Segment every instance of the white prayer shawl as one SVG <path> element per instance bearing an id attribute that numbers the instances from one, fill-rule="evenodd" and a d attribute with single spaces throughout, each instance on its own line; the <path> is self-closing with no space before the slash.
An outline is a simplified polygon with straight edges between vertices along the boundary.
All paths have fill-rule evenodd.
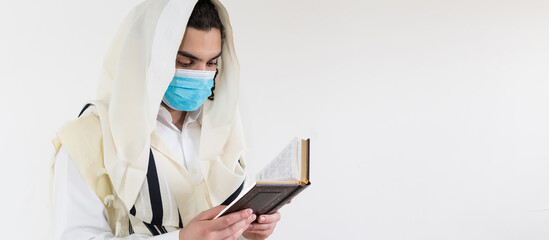
<path id="1" fill-rule="evenodd" d="M 136 199 L 146 175 L 149 156 L 151 134 L 155 128 L 156 118 L 161 100 L 174 75 L 176 56 L 183 37 L 188 20 L 196 2 L 195 0 L 148 0 L 136 7 L 123 22 L 104 60 L 103 70 L 97 94 L 98 98 L 95 102 L 102 127 L 104 159 L 105 167 L 116 192 L 126 206 L 132 206 Z M 244 150 L 242 144 L 226 144 L 230 134 L 234 134 L 242 137 L 241 133 L 231 133 L 230 129 L 235 119 L 238 95 L 239 66 L 233 46 L 232 30 L 227 12 L 219 1 L 213 0 L 225 29 L 226 38 L 222 47 L 222 55 L 218 62 L 219 73 L 216 80 L 215 101 L 205 101 L 199 155 L 203 175 L 208 185 L 213 206 L 217 205 L 227 198 L 242 182 L 243 176 L 231 175 Z"/>
<path id="2" fill-rule="evenodd" d="M 171 154 L 163 145 L 154 132 L 159 106 L 164 94 L 174 75 L 176 56 L 184 34 L 188 20 L 197 0 L 147 0 L 132 10 L 123 22 L 106 55 L 97 93 L 97 100 L 93 101 L 94 111 L 100 122 L 104 170 L 111 184 L 115 198 L 125 206 L 114 206 L 118 208 L 125 208 L 127 212 L 134 205 L 146 179 L 151 148 L 165 154 L 156 162 L 159 169 L 167 169 L 172 188 L 179 209 L 185 209 L 185 204 L 195 196 L 180 197 L 193 188 L 203 191 L 210 203 L 186 213 L 181 213 L 185 225 L 196 213 L 221 203 L 229 197 L 244 182 L 245 174 L 240 165 L 245 166 L 242 159 L 244 152 L 244 144 L 239 114 L 237 107 L 239 76 L 239 65 L 234 49 L 232 31 L 227 11 L 218 0 L 211 0 L 216 7 L 225 30 L 225 37 L 222 48 L 222 54 L 218 62 L 218 71 L 215 89 L 215 100 L 206 100 L 203 107 L 202 123 L 199 152 L 200 167 L 204 178 L 200 186 L 193 185 L 191 181 L 184 182 L 186 173 L 184 169 L 165 166 L 169 161 L 162 161 Z M 86 151 L 78 151 L 79 145 L 71 147 L 67 140 L 75 131 L 66 130 L 64 134 L 58 134 L 56 146 L 64 145 L 71 158 Z M 83 173 L 84 177 L 92 176 L 97 173 Z M 93 119 L 83 120 L 93 124 Z M 128 224 L 117 222 L 116 225 Z M 124 218 L 122 214 L 117 221 Z M 104 189 L 99 192 L 110 192 Z M 117 236 L 125 235 L 116 232 Z M 117 231 L 122 227 L 116 226 Z"/>

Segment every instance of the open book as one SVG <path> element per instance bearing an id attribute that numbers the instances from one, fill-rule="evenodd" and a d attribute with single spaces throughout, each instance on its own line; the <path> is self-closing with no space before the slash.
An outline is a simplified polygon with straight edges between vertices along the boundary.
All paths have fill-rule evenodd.
<path id="1" fill-rule="evenodd" d="M 295 138 L 262 170 L 257 174 L 255 183 L 244 191 L 218 215 L 214 219 L 230 213 L 248 208 L 251 208 L 256 215 L 267 214 L 271 214 L 275 212 L 303 190 L 310 185 L 309 178 L 309 152 L 310 140 L 299 140 Z"/>

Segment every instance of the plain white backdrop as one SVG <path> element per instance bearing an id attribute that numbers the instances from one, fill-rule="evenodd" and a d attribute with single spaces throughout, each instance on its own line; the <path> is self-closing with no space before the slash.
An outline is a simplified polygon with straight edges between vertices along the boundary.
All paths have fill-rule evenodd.
<path id="1" fill-rule="evenodd" d="M 240 104 L 248 147 L 249 172 L 251 176 L 271 159 L 294 136 L 311 138 L 311 178 L 313 185 L 281 211 L 283 217 L 271 239 L 419 239 L 423 240 L 454 239 L 549 239 L 549 2 L 541 0 L 464 1 L 406 0 L 331 1 L 315 0 L 224 0 L 231 16 L 241 68 L 241 87 Z M 0 9 L 0 108 L 1 210 L 0 231 L 3 239 L 50 239 L 50 226 L 47 194 L 50 158 L 53 152 L 51 140 L 56 130 L 75 117 L 86 101 L 93 99 L 103 55 L 121 20 L 140 0 L 54 1 L 33 1 L 5 2 Z"/>

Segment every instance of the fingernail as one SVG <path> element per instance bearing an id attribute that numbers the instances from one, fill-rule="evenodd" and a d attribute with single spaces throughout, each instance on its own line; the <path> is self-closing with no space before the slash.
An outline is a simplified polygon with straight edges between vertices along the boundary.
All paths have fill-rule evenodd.
<path id="1" fill-rule="evenodd" d="M 256 215 L 254 214 L 250 216 L 250 220 L 253 221 L 256 219 Z"/>
<path id="2" fill-rule="evenodd" d="M 252 214 L 253 212 L 253 210 L 252 209 L 248 209 L 247 212 L 247 214 Z"/>
<path id="3" fill-rule="evenodd" d="M 265 217 L 263 216 L 261 216 L 259 220 L 260 222 L 264 222 L 265 221 Z"/>

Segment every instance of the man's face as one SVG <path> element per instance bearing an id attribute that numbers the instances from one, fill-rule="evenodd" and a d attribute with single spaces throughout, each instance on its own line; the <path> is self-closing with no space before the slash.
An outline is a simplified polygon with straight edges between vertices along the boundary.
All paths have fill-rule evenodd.
<path id="1" fill-rule="evenodd" d="M 221 54 L 221 38 L 220 29 L 214 28 L 208 31 L 198 30 L 194 28 L 188 27 L 185 32 L 184 37 L 181 43 L 176 60 L 176 68 L 181 69 L 200 70 L 215 71 L 217 67 L 217 61 Z"/>

